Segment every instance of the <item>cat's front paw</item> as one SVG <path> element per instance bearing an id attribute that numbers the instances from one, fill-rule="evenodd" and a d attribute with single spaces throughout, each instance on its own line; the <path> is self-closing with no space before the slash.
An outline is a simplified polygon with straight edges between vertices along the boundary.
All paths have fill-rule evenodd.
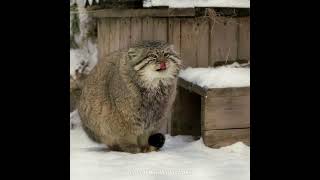
<path id="1" fill-rule="evenodd" d="M 157 151 L 158 149 L 156 147 L 148 145 L 148 146 L 141 147 L 141 151 L 142 153 L 146 153 L 154 151 Z"/>

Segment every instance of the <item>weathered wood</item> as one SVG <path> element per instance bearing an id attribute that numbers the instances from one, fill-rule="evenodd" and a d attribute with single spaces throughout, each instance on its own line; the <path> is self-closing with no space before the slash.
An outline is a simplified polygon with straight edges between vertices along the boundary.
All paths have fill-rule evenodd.
<path id="1" fill-rule="evenodd" d="M 119 47 L 120 49 L 127 48 L 129 47 L 130 41 L 130 18 L 120 18 L 120 34 Z"/>
<path id="2" fill-rule="evenodd" d="M 174 135 L 187 135 L 200 136 L 201 132 L 200 115 L 201 111 L 201 101 L 200 96 L 183 88 L 179 87 L 178 88 L 178 92 L 175 103 L 174 108 L 175 106 L 172 116 L 172 129 L 171 134 Z"/>
<path id="3" fill-rule="evenodd" d="M 167 27 L 168 25 L 167 18 L 154 18 L 153 23 L 153 31 L 154 29 L 153 38 L 155 40 L 159 40 L 167 42 L 168 40 Z"/>
<path id="4" fill-rule="evenodd" d="M 197 134 L 200 130 L 187 128 L 191 124 L 196 127 L 199 127 L 203 137 L 207 136 L 208 146 L 224 146 L 237 141 L 240 139 L 245 141 L 248 139 L 243 138 L 244 134 L 243 130 L 236 130 L 234 133 L 233 129 L 237 129 L 250 128 L 250 87 L 219 88 L 206 89 L 180 78 L 179 77 L 178 84 L 180 95 L 177 100 L 179 102 L 174 106 L 175 114 L 174 118 L 172 119 L 172 123 L 175 128 L 172 129 L 172 135 L 183 134 Z M 222 131 L 211 131 L 213 130 L 224 130 Z M 188 112 L 192 112 L 192 114 L 188 114 Z M 197 113 L 197 117 L 193 115 Z M 208 136 L 207 132 L 210 132 Z"/>
<path id="5" fill-rule="evenodd" d="M 154 29 L 152 28 L 154 27 L 153 24 L 153 18 L 147 17 L 145 18 L 143 18 L 142 21 L 142 40 L 152 40 L 153 38 Z"/>
<path id="6" fill-rule="evenodd" d="M 233 97 L 246 96 L 250 95 L 250 87 L 231 87 L 229 88 L 214 88 L 208 89 L 206 95 L 212 97 Z"/>
<path id="7" fill-rule="evenodd" d="M 201 107 L 200 111 L 201 110 L 200 114 L 201 114 L 200 120 L 201 128 L 201 135 L 203 135 L 203 131 L 204 132 L 203 130 L 205 129 L 206 118 L 205 118 L 206 116 L 205 115 L 207 102 L 207 98 L 205 96 L 201 96 Z"/>
<path id="8" fill-rule="evenodd" d="M 130 44 L 134 44 L 142 40 L 142 19 L 140 18 L 131 18 L 131 29 Z"/>
<path id="9" fill-rule="evenodd" d="M 120 44 L 120 23 L 119 18 L 110 18 L 110 49 L 109 53 L 111 53 L 115 51 L 119 50 Z"/>
<path id="10" fill-rule="evenodd" d="M 207 67 L 209 63 L 209 43 L 208 39 L 209 33 L 209 23 L 206 19 L 200 18 L 199 17 L 196 21 L 196 25 L 197 27 L 196 31 L 197 37 L 197 48 L 196 52 L 197 58 L 197 67 Z"/>
<path id="11" fill-rule="evenodd" d="M 183 65 L 186 67 L 196 67 L 197 65 L 196 58 L 197 40 L 194 32 L 195 30 L 195 26 L 194 21 L 196 20 L 192 19 L 184 18 L 185 19 L 181 19 L 181 56 L 183 61 Z"/>
<path id="12" fill-rule="evenodd" d="M 98 18 L 98 48 L 99 58 L 105 56 L 109 53 L 128 46 L 129 44 L 133 44 L 141 40 L 151 40 L 155 39 L 167 41 L 175 46 L 176 51 L 181 55 L 184 66 L 198 67 L 217 66 L 227 63 L 229 64 L 235 61 L 247 63 L 250 58 L 250 39 L 249 35 L 250 31 L 250 25 L 249 17 L 240 19 L 234 19 L 230 22 L 225 24 L 215 24 L 211 33 L 212 22 L 207 19 L 201 18 L 171 17 L 166 18 L 160 17 L 153 18 L 149 17 L 136 17 L 125 18 Z M 172 129 L 173 134 L 197 134 L 198 129 L 205 129 L 205 126 L 210 127 L 206 129 L 216 128 L 225 128 L 239 126 L 231 121 L 238 119 L 230 117 L 242 113 L 234 108 L 227 115 L 221 106 L 228 106 L 227 99 L 232 99 L 231 107 L 233 103 L 242 104 L 237 100 L 233 100 L 247 98 L 250 96 L 250 87 L 232 88 L 222 88 L 206 89 L 186 81 L 180 78 L 178 81 L 179 88 L 174 109 L 175 119 L 168 123 L 167 129 Z M 205 113 L 205 109 L 210 103 L 206 101 L 206 97 L 220 99 L 220 105 L 216 108 L 213 104 L 214 110 L 210 110 L 209 117 Z M 211 119 L 208 123 L 206 119 L 218 114 L 219 119 L 230 119 L 224 124 Z M 229 59 L 227 62 L 225 60 L 230 46 Z M 238 121 L 243 122 L 243 113 Z M 192 112 L 199 115 L 196 116 L 187 113 Z M 225 18 L 225 22 L 230 21 L 230 18 Z M 192 129 L 191 125 L 199 128 Z M 243 105 L 247 107 L 250 105 L 245 103 Z M 179 94 L 180 88 L 184 90 Z M 244 125 L 235 128 L 245 127 Z M 183 120 L 178 123 L 173 121 L 178 121 Z M 210 113 L 216 113 L 211 116 Z M 192 110 L 198 109 L 197 112 Z M 193 99 L 197 97 L 198 100 Z"/>
<path id="13" fill-rule="evenodd" d="M 210 97 L 210 96 L 206 98 L 206 103 L 204 109 L 204 115 L 205 121 L 203 125 L 203 130 L 223 129 L 240 128 L 246 128 L 250 127 L 250 96 L 246 96 L 232 97 L 233 96 L 225 97 Z"/>
<path id="14" fill-rule="evenodd" d="M 250 17 L 247 17 L 243 18 L 239 18 L 239 32 L 238 49 L 238 59 L 245 59 L 250 61 Z"/>
<path id="15" fill-rule="evenodd" d="M 180 51 L 181 44 L 180 27 L 180 19 L 178 18 L 169 18 L 168 22 L 169 24 L 168 33 L 169 31 L 168 38 L 169 43 L 174 45 L 174 48 L 179 55 L 181 54 L 181 49 Z"/>
<path id="16" fill-rule="evenodd" d="M 240 64 L 241 66 L 241 64 L 245 64 L 249 63 L 249 61 L 244 59 L 239 59 L 237 60 L 232 60 L 225 62 L 226 61 L 221 61 L 215 62 L 213 66 L 216 67 L 226 65 L 228 65 L 232 64 L 236 62 Z"/>
<path id="17" fill-rule="evenodd" d="M 250 128 L 246 128 L 244 129 L 233 129 L 219 130 L 215 130 L 203 131 L 202 135 L 204 143 L 208 146 L 211 147 L 217 148 L 233 144 L 240 141 L 248 145 L 250 145 Z"/>
<path id="18" fill-rule="evenodd" d="M 99 37 L 97 41 L 98 47 L 98 57 L 99 59 L 105 57 L 110 51 L 110 19 L 104 18 L 106 19 L 99 19 L 98 22 L 98 37 Z"/>
<path id="19" fill-rule="evenodd" d="M 180 86 L 187 90 L 191 92 L 194 92 L 198 94 L 198 95 L 205 96 L 207 95 L 207 90 L 206 90 L 203 88 L 197 85 L 183 79 L 179 77 L 178 80 L 178 86 Z"/>
<path id="20" fill-rule="evenodd" d="M 196 84 L 194 84 L 179 77 L 178 80 L 178 85 L 188 90 L 196 93 L 202 96 L 208 96 L 221 97 L 230 96 L 234 97 L 239 96 L 245 96 L 250 94 L 250 87 L 238 87 L 220 88 L 212 88 L 206 89 Z"/>
<path id="21" fill-rule="evenodd" d="M 195 16 L 195 9 L 193 8 L 184 8 L 182 9 L 109 9 L 97 10 L 90 12 L 89 13 L 90 16 L 98 18 L 113 17 L 180 17 L 190 17 Z"/>
<path id="22" fill-rule="evenodd" d="M 238 43 L 237 39 L 238 39 L 238 19 L 224 18 L 220 17 L 218 22 L 210 21 L 211 25 L 209 26 L 211 27 L 210 32 L 211 33 L 210 38 L 210 49 L 211 47 L 210 54 L 210 62 L 211 60 L 210 64 L 212 67 L 214 63 L 218 61 L 222 61 L 235 60 L 237 59 Z"/>
<path id="23" fill-rule="evenodd" d="M 249 17 L 232 19 L 233 18 L 220 18 L 215 25 L 214 23 L 208 19 L 202 18 L 167 18 L 135 17 L 130 19 L 130 32 L 127 32 L 128 28 L 122 28 L 125 24 L 127 18 L 102 18 L 98 20 L 98 26 L 99 36 L 98 41 L 99 57 L 101 57 L 100 52 L 103 52 L 103 56 L 113 51 L 123 47 L 127 43 L 132 44 L 141 40 L 150 40 L 155 39 L 164 40 L 174 44 L 176 49 L 181 56 L 185 66 L 198 67 L 217 66 L 220 64 L 229 64 L 229 62 L 239 61 L 246 61 L 250 60 L 250 39 L 249 35 L 250 31 L 250 24 Z M 129 33 L 130 42 L 126 42 Z M 124 37 L 125 30 L 127 34 Z M 117 30 L 119 34 L 117 38 Z"/>

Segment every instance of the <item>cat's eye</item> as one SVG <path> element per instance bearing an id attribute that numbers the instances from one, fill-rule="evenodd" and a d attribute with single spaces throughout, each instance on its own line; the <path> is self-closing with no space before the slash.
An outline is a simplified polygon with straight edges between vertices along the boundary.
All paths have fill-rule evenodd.
<path id="1" fill-rule="evenodd" d="M 171 54 L 168 53 L 164 53 L 164 56 L 167 57 Z"/>
<path id="2" fill-rule="evenodd" d="M 149 57 L 156 58 L 158 57 L 154 54 L 150 54 Z"/>

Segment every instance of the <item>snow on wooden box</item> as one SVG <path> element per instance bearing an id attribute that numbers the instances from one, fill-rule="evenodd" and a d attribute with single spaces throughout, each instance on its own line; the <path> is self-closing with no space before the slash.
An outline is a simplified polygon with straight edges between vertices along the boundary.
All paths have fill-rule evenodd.
<path id="1" fill-rule="evenodd" d="M 229 145 L 239 141 L 250 144 L 250 87 L 245 79 L 241 79 L 243 84 L 238 84 L 240 87 L 216 87 L 212 86 L 211 88 L 201 86 L 192 81 L 192 79 L 180 74 L 183 78 L 179 78 L 178 83 L 178 93 L 176 101 L 176 107 L 181 107 L 173 111 L 171 132 L 173 135 L 182 134 L 188 134 L 202 137 L 205 144 L 211 147 L 219 147 Z M 236 73 L 235 72 L 234 76 L 242 76 Z M 249 68 L 244 69 L 249 71 Z M 247 73 L 247 78 L 250 78 Z M 182 79 L 184 78 L 188 79 L 189 80 Z"/>

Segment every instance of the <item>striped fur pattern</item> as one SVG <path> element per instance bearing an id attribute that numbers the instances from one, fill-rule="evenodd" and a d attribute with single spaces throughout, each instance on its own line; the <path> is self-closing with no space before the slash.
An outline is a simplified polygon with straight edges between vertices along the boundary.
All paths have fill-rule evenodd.
<path id="1" fill-rule="evenodd" d="M 153 134 L 158 133 L 170 115 L 176 92 L 177 76 L 181 67 L 181 61 L 179 55 L 174 51 L 173 46 L 161 41 L 144 41 L 133 46 L 128 50 L 118 51 L 99 61 L 97 65 L 86 78 L 82 84 L 81 92 L 79 97 L 78 110 L 83 126 L 89 137 L 97 142 L 103 143 L 109 146 L 110 150 L 116 150 L 134 153 L 154 151 L 156 148 L 148 144 L 148 138 Z"/>

